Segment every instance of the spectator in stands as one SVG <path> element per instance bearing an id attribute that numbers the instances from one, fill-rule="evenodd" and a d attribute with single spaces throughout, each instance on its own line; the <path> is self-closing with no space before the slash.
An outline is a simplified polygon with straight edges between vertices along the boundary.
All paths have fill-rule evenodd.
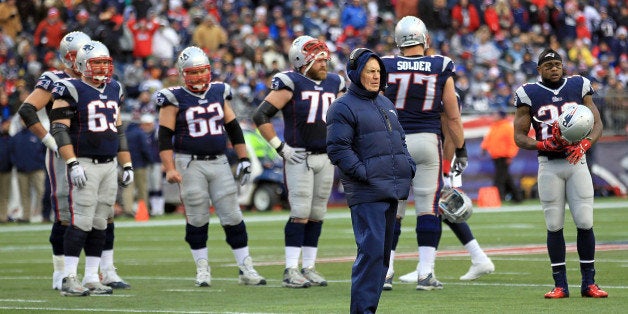
<path id="1" fill-rule="evenodd" d="M 341 17 L 341 25 L 343 29 L 347 30 L 348 27 L 352 27 L 355 32 L 359 33 L 367 24 L 368 14 L 365 6 L 363 5 L 362 0 L 349 0 L 346 4 L 342 10 Z"/>
<path id="2" fill-rule="evenodd" d="M 468 33 L 472 33 L 476 31 L 480 26 L 480 15 L 478 9 L 474 4 L 469 2 L 469 0 L 460 0 L 457 4 L 452 7 L 451 12 L 451 18 L 456 21 L 458 26 L 463 30 Z"/>
<path id="3" fill-rule="evenodd" d="M 14 41 L 15 41 L 18 33 L 22 31 L 23 26 L 21 21 L 19 12 L 16 6 L 16 0 L 7 0 L 6 2 L 0 3 L 0 29 L 2 29 L 2 32 L 8 36 Z"/>
<path id="4" fill-rule="evenodd" d="M 38 49 L 39 56 L 42 57 L 49 51 L 56 51 L 58 48 L 62 38 L 66 33 L 66 25 L 60 18 L 60 13 L 58 9 L 52 6 L 48 11 L 46 19 L 42 20 L 38 25 L 35 31 L 33 41 L 34 39 L 34 44 Z"/>
<path id="5" fill-rule="evenodd" d="M 95 18 L 90 15 L 88 11 L 84 9 L 80 9 L 76 15 L 76 21 L 68 25 L 68 32 L 76 31 L 80 31 L 86 34 L 92 38 L 95 36 L 94 30 L 98 29 L 98 22 Z"/>
<path id="6" fill-rule="evenodd" d="M 176 53 L 180 44 L 180 38 L 178 33 L 171 27 L 166 19 L 162 17 L 158 17 L 158 24 L 159 26 L 157 30 L 154 34 L 152 41 L 152 52 L 153 56 L 159 59 L 164 59 L 173 61 Z"/>
<path id="7" fill-rule="evenodd" d="M 43 205 L 42 200 L 44 192 L 44 180 L 46 179 L 45 162 L 46 148 L 38 137 L 27 128 L 23 128 L 10 139 L 10 148 L 11 160 L 17 171 L 18 188 L 20 195 L 22 210 L 22 217 L 16 221 L 25 223 L 32 222 L 40 222 L 44 219 L 41 215 Z M 34 197 L 34 204 L 31 202 Z"/>
<path id="8" fill-rule="evenodd" d="M 156 21 L 152 20 L 142 19 L 132 19 L 127 22 L 127 26 L 133 35 L 133 39 L 134 45 L 132 54 L 135 59 L 140 58 L 145 61 L 148 57 L 152 55 L 153 43 L 153 37 L 155 33 L 158 29 L 159 25 Z M 165 44 L 168 45 L 167 41 Z"/>
<path id="9" fill-rule="evenodd" d="M 216 21 L 214 16 L 209 14 L 204 16 L 203 21 L 200 25 L 197 26 L 192 35 L 192 43 L 203 49 L 211 58 L 218 50 L 218 49 L 228 43 L 228 39 L 226 31 Z"/>

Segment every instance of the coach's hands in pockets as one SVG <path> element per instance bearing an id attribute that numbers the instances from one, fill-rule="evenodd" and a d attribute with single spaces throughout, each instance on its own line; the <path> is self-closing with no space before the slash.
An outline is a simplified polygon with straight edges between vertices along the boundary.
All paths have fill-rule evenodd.
<path id="1" fill-rule="evenodd" d="M 297 164 L 303 162 L 306 158 L 306 153 L 304 148 L 294 148 L 290 146 L 283 141 L 280 146 L 276 148 L 277 151 L 282 158 L 286 161 Z"/>
<path id="2" fill-rule="evenodd" d="M 84 169 L 79 163 L 77 160 L 74 160 L 67 164 L 67 169 L 69 173 L 71 181 L 73 185 L 80 189 L 84 187 L 86 184 L 87 179 L 85 174 Z"/>

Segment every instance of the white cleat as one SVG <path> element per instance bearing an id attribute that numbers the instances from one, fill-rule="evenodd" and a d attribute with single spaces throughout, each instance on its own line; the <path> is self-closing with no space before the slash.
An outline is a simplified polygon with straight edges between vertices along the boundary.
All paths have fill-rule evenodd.
<path id="1" fill-rule="evenodd" d="M 490 258 L 487 262 L 475 264 L 472 264 L 467 273 L 459 278 L 460 280 L 467 281 L 473 280 L 477 279 L 486 274 L 494 273 L 495 267 Z"/>
<path id="2" fill-rule="evenodd" d="M 302 268 L 301 272 L 304 278 L 308 280 L 311 284 L 313 286 L 327 286 L 327 282 L 325 278 L 318 272 L 316 271 L 314 267 L 309 267 L 307 268 Z"/>
<path id="3" fill-rule="evenodd" d="M 210 287 L 211 285 L 211 277 L 210 268 L 206 259 L 202 259 L 198 261 L 197 266 L 197 273 L 196 278 L 195 285 L 199 287 Z"/>
<path id="4" fill-rule="evenodd" d="M 401 276 L 399 278 L 400 281 L 406 283 L 417 283 L 418 281 L 418 271 L 416 270 L 414 271 L 409 273 Z"/>
<path id="5" fill-rule="evenodd" d="M 83 286 L 88 289 L 91 295 L 103 295 L 112 294 L 113 292 L 113 288 L 102 284 L 100 281 L 95 281 L 91 282 L 87 282 L 83 283 Z"/>
<path id="6" fill-rule="evenodd" d="M 264 277 L 260 276 L 258 272 L 254 269 L 251 257 L 247 256 L 243 261 L 243 265 L 239 266 L 239 284 L 250 285 L 266 285 L 266 281 Z"/>
<path id="7" fill-rule="evenodd" d="M 101 276 L 100 281 L 101 283 L 114 289 L 129 289 L 132 287 L 122 279 L 118 275 L 115 267 L 111 268 L 112 269 L 100 270 L 102 271 L 100 275 Z"/>
<path id="8" fill-rule="evenodd" d="M 83 287 L 79 282 L 75 274 L 72 274 L 62 279 L 62 288 L 60 294 L 63 296 L 89 296 L 90 292 L 88 288 Z"/>

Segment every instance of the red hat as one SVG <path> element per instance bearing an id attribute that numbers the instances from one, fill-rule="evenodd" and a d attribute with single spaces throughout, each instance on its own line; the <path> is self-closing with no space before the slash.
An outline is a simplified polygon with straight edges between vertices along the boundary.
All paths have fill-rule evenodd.
<path id="1" fill-rule="evenodd" d="M 89 14 L 85 9 L 81 9 L 78 13 L 77 15 L 77 19 L 81 18 L 85 18 L 85 19 L 89 18 L 90 15 Z"/>
<path id="2" fill-rule="evenodd" d="M 48 13 L 47 13 L 49 17 L 56 16 L 60 15 L 59 14 L 59 10 L 55 7 L 51 7 L 48 11 Z"/>

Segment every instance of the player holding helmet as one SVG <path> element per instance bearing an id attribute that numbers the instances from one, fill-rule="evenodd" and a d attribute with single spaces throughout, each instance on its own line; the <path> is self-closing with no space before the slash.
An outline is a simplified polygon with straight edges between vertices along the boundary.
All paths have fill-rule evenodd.
<path id="1" fill-rule="evenodd" d="M 442 283 L 435 278 L 433 271 L 436 253 L 442 231 L 438 208 L 438 202 L 443 184 L 441 176 L 442 170 L 441 113 L 443 113 L 443 127 L 447 129 L 449 137 L 456 149 L 456 156 L 453 172 L 460 175 L 467 166 L 467 157 L 461 120 L 454 85 L 454 64 L 450 58 L 438 55 L 425 56 L 426 49 L 429 48 L 429 35 L 424 23 L 416 17 L 406 16 L 399 21 L 395 28 L 395 41 L 401 52 L 401 56 L 382 57 L 388 76 L 387 87 L 384 93 L 396 106 L 400 122 L 404 129 L 409 152 L 417 165 L 417 174 L 413 180 L 413 190 L 417 219 L 416 228 L 419 257 L 417 290 L 429 290 L 442 289 Z M 397 215 L 401 218 L 405 215 L 406 201 L 399 203 Z M 400 234 L 400 223 L 398 228 L 395 233 Z M 389 273 L 389 280 L 392 281 L 392 273 Z"/>
<path id="2" fill-rule="evenodd" d="M 255 111 L 253 118 L 261 134 L 284 159 L 284 168 L 291 212 L 285 227 L 285 257 L 286 267 L 283 280 L 283 287 L 304 288 L 312 285 L 327 286 L 327 281 L 315 269 L 318 243 L 333 181 L 334 169 L 326 153 L 326 117 L 329 106 L 345 89 L 344 79 L 337 74 L 327 73 L 327 63 L 331 57 L 325 43 L 308 36 L 300 36 L 294 40 L 289 52 L 289 58 L 294 70 L 276 74 L 272 80 L 271 91 Z M 282 111 L 284 122 L 284 141 L 279 140 L 270 119 L 280 110 Z M 299 258 L 302 253 L 302 270 L 298 270 Z"/>
<path id="3" fill-rule="evenodd" d="M 538 183 L 539 197 L 545 217 L 547 232 L 547 244 L 555 286 L 551 291 L 545 294 L 545 298 L 569 298 L 565 259 L 566 251 L 563 233 L 565 210 L 565 203 L 569 204 L 570 210 L 577 229 L 577 248 L 582 278 L 580 294 L 584 297 L 605 298 L 609 294 L 596 286 L 594 265 L 595 241 L 593 229 L 593 198 L 594 194 L 591 174 L 588 169 L 585 153 L 601 136 L 603 128 L 599 113 L 592 97 L 594 93 L 589 80 L 579 75 L 564 77 L 562 58 L 556 51 L 548 48 L 539 55 L 537 69 L 541 77 L 541 82 L 523 84 L 515 93 L 514 101 L 517 108 L 514 123 L 515 132 L 514 137 L 516 144 L 523 149 L 538 150 Z M 569 143 L 562 138 L 559 126 L 555 122 L 563 112 L 578 104 L 585 106 L 593 113 L 594 122 L 589 136 L 575 143 Z M 576 128 L 589 128 L 589 123 L 573 123 Z M 536 138 L 527 137 L 531 124 L 536 134 Z"/>
<path id="4" fill-rule="evenodd" d="M 230 103 L 232 96 L 229 84 L 215 82 L 211 83 L 211 67 L 207 56 L 200 48 L 192 46 L 184 49 L 180 54 L 177 61 L 179 72 L 186 85 L 164 89 L 156 93 L 156 103 L 160 107 L 159 118 L 159 143 L 160 155 L 166 174 L 166 180 L 171 183 L 178 183 L 187 218 L 185 239 L 188 244 L 197 267 L 196 285 L 200 287 L 209 287 L 211 283 L 207 244 L 210 215 L 209 208 L 212 203 L 226 235 L 226 241 L 230 245 L 239 268 L 239 283 L 249 285 L 266 285 L 266 280 L 258 274 L 249 255 L 248 238 L 246 227 L 237 202 L 237 184 L 244 185 L 249 178 L 250 172 L 250 162 L 246 154 L 246 148 L 243 134 Z M 229 138 L 239 159 L 237 170 L 238 183 L 235 182 L 225 153 Z"/>
<path id="5" fill-rule="evenodd" d="M 44 72 L 39 78 L 33 91 L 25 100 L 18 111 L 25 124 L 33 133 L 37 135 L 48 148 L 46 160 L 46 165 L 51 185 L 51 201 L 55 215 L 55 220 L 53 224 L 49 240 L 52 246 L 53 254 L 53 289 L 61 290 L 64 273 L 63 238 L 67 227 L 70 223 L 69 189 L 64 160 L 58 157 L 57 150 L 57 144 L 38 118 L 37 112 L 45 108 L 48 115 L 52 109 L 53 101 L 51 94 L 55 82 L 68 78 L 80 78 L 81 75 L 75 64 L 77 51 L 84 45 L 91 41 L 88 35 L 77 31 L 66 34 L 62 39 L 59 49 L 60 59 L 64 67 L 63 71 L 54 70 Z M 113 262 L 113 221 L 109 220 L 107 227 L 107 239 L 104 252 L 101 261 L 101 270 L 103 274 L 103 283 L 116 288 L 130 288 L 117 274 Z"/>
<path id="6" fill-rule="evenodd" d="M 128 185 L 133 179 L 133 170 L 124 132 L 119 128 L 122 124 L 119 115 L 123 92 L 121 85 L 111 78 L 113 74 L 113 62 L 105 45 L 97 41 L 92 41 L 82 46 L 77 52 L 75 63 L 81 78 L 72 78 L 55 82 L 52 95 L 55 100 L 49 117 L 52 121 L 51 132 L 59 148 L 59 153 L 66 163 L 67 174 L 70 181 L 71 209 L 71 224 L 67 229 L 64 236 L 64 275 L 61 294 L 67 296 L 83 296 L 91 294 L 112 294 L 112 288 L 101 284 L 98 273 L 98 268 L 106 238 L 107 220 L 113 217 L 113 207 L 117 191 L 117 165 L 113 162 L 117 159 L 124 169 L 121 185 Z M 77 280 L 77 269 L 80 253 L 84 248 L 86 257 L 85 272 L 82 286 Z"/>

